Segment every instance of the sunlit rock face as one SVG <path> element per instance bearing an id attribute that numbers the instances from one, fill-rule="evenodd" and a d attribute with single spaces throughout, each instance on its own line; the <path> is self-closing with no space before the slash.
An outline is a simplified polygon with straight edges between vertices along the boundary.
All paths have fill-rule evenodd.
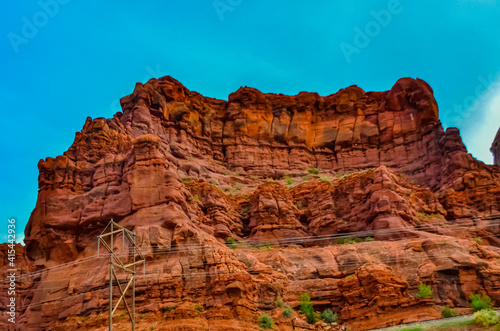
<path id="1" fill-rule="evenodd" d="M 317 310 L 333 309 L 351 329 L 361 330 L 441 316 L 436 304 L 467 308 L 469 294 L 483 292 L 500 302 L 500 246 L 498 223 L 484 219 L 499 214 L 500 194 L 500 168 L 486 165 L 469 155 L 456 128 L 442 129 L 432 89 L 421 79 L 402 78 L 386 92 L 366 92 L 354 85 L 327 96 L 304 92 L 294 96 L 264 93 L 246 86 L 229 95 L 227 102 L 207 97 L 188 89 L 170 76 L 137 84 L 132 94 L 121 99 L 122 111 L 109 118 L 88 119 L 65 154 L 39 161 L 39 196 L 26 230 L 26 250 L 21 252 L 23 273 L 97 255 L 97 237 L 111 219 L 135 232 L 147 262 L 136 288 L 139 329 L 154 327 L 165 330 L 258 330 L 258 314 L 271 314 L 278 330 L 324 330 L 325 324 L 309 325 L 297 311 L 290 319 L 282 317 L 282 308 L 275 305 L 277 298 L 297 309 L 301 293 L 309 293 Z M 23 330 L 104 329 L 106 324 L 108 260 L 92 259 L 72 267 L 46 272 L 41 277 L 28 277 L 22 281 L 20 320 Z M 414 295 L 420 283 L 430 284 L 434 290 L 431 298 L 415 299 Z M 343 243 L 332 236 L 354 232 L 361 233 Z M 114 249 L 119 253 L 123 243 L 117 239 Z M 125 328 L 125 317 L 116 325 Z M 228 237 L 237 241 L 227 246 Z"/>
<path id="2" fill-rule="evenodd" d="M 500 127 L 499 130 L 497 133 L 490 150 L 491 150 L 492 153 L 494 158 L 494 164 L 500 166 Z"/>

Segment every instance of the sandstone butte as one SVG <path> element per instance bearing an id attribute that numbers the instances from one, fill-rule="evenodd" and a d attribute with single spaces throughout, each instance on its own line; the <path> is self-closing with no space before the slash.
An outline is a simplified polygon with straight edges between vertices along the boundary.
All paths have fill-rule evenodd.
<path id="1" fill-rule="evenodd" d="M 490 149 L 494 157 L 494 164 L 496 165 L 500 165 L 500 127 L 493 142 L 491 149 Z"/>
<path id="2" fill-rule="evenodd" d="M 107 326 L 108 290 L 108 258 L 97 258 L 97 237 L 111 219 L 134 232 L 147 259 L 144 274 L 140 267 L 136 290 L 138 330 L 260 330 L 258 319 L 263 312 L 273 317 L 275 330 L 339 330 L 343 326 L 355 331 L 438 318 L 445 304 L 462 312 L 469 312 L 469 294 L 483 293 L 500 303 L 500 242 L 499 238 L 500 168 L 482 163 L 468 154 L 457 128 L 442 129 L 432 88 L 420 79 L 402 78 L 387 92 L 366 92 L 354 85 L 327 96 L 303 92 L 293 96 L 263 93 L 253 88 L 241 87 L 223 102 L 189 90 L 170 76 L 137 84 L 132 94 L 121 99 L 122 111 L 109 118 L 88 118 L 69 149 L 63 155 L 39 161 L 39 196 L 25 231 L 26 247 L 18 247 L 17 267 L 23 275 L 87 257 L 84 262 L 23 277 L 18 284 L 18 330 L 105 330 Z M 339 325 L 309 324 L 299 308 L 299 297 L 308 292 L 317 312 L 329 309 L 338 314 Z M 115 318 L 116 330 L 129 330 L 128 318 L 120 309 Z M 421 283 L 431 285 L 432 296 L 420 299 L 415 296 Z M 1 296 L 2 330 L 12 326 L 5 323 L 7 296 Z M 283 317 L 280 301 L 295 310 L 290 318 Z M 337 239 L 333 236 L 352 232 L 360 239 Z M 2 271 L 6 273 L 6 256 L 1 255 Z M 114 248 L 119 253 L 123 243 L 118 239 Z"/>

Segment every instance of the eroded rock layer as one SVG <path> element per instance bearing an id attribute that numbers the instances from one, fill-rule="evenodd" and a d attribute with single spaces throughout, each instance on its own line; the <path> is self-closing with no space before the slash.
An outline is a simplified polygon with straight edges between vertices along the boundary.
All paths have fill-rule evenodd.
<path id="1" fill-rule="evenodd" d="M 490 149 L 494 157 L 494 164 L 496 165 L 500 165 L 500 127 L 498 131 Z"/>
<path id="2" fill-rule="evenodd" d="M 483 164 L 468 154 L 457 129 L 442 130 L 432 89 L 422 80 L 403 78 L 387 92 L 365 92 L 354 85 L 328 96 L 302 92 L 295 96 L 268 94 L 243 86 L 225 101 L 208 98 L 189 90 L 170 76 L 136 85 L 133 93 L 121 100 L 123 111 L 110 118 L 88 119 L 65 154 L 39 161 L 39 196 L 25 232 L 27 243 L 19 296 L 21 318 L 19 325 L 23 330 L 80 328 L 105 330 L 108 301 L 108 257 L 97 254 L 97 237 L 111 219 L 137 234 L 137 241 L 148 260 L 136 286 L 138 326 L 169 330 L 259 330 L 258 318 L 263 312 L 272 316 L 277 330 L 332 330 L 341 327 L 320 322 L 309 324 L 298 308 L 300 295 L 308 292 L 318 313 L 329 308 L 338 314 L 340 323 L 362 330 L 440 316 L 440 306 L 468 307 L 467 297 L 473 293 L 486 293 L 500 303 L 500 242 L 499 238 L 500 168 Z M 430 284 L 434 290 L 431 298 L 414 298 L 420 283 Z M 296 309 L 290 318 L 282 316 L 283 308 L 277 301 Z M 115 252 L 125 255 L 122 240 L 114 242 Z M 117 316 L 117 327 L 126 329 L 126 317 Z"/>

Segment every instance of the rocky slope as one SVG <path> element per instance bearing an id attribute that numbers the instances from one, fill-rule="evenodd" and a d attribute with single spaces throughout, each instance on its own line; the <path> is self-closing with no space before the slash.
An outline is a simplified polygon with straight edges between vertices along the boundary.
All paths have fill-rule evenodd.
<path id="1" fill-rule="evenodd" d="M 354 85 L 326 97 L 304 92 L 291 96 L 264 93 L 244 86 L 223 101 L 206 97 L 189 90 L 170 76 L 136 85 L 133 93 L 121 100 L 123 111 L 110 118 L 88 119 L 65 154 L 39 161 L 39 196 L 26 230 L 25 273 L 52 267 L 49 271 L 27 275 L 21 280 L 21 322 L 22 330 L 105 329 L 107 304 L 107 257 L 97 258 L 97 236 L 111 219 L 135 232 L 148 261 L 136 287 L 139 329 L 154 327 L 160 330 L 259 330 L 258 318 L 263 312 L 273 316 L 276 330 L 328 330 L 338 328 L 324 323 L 308 324 L 298 308 L 300 295 L 308 292 L 318 313 L 328 308 L 337 313 L 343 324 L 357 331 L 440 316 L 440 306 L 468 307 L 467 298 L 472 293 L 485 293 L 500 302 L 500 242 L 499 238 L 500 168 L 483 164 L 468 154 L 457 129 L 442 129 L 432 89 L 421 79 L 402 78 L 387 92 L 365 92 Z M 417 299 L 414 295 L 420 283 L 430 284 L 434 291 L 431 298 Z M 291 318 L 284 318 L 278 300 L 296 309 Z M 126 327 L 126 317 L 117 317 L 118 329 Z M 121 253 L 122 242 L 117 240 L 114 249 Z"/>

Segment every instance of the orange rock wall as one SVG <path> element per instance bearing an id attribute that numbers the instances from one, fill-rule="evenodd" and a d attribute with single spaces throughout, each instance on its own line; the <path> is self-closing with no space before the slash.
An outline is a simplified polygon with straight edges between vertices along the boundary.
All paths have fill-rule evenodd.
<path id="1" fill-rule="evenodd" d="M 402 78 L 387 92 L 365 92 L 354 85 L 329 96 L 303 92 L 295 96 L 265 94 L 244 86 L 223 101 L 205 97 L 188 89 L 170 76 L 136 85 L 132 94 L 121 99 L 122 111 L 110 119 L 88 119 L 65 154 L 39 161 L 39 196 L 26 230 L 26 272 L 89 257 L 85 263 L 24 278 L 20 326 L 27 330 L 79 328 L 104 329 L 107 304 L 107 259 L 97 259 L 97 236 L 111 219 L 137 233 L 138 241 L 147 258 L 145 271 L 137 285 L 137 310 L 144 315 L 141 326 L 155 325 L 163 330 L 258 330 L 257 316 L 265 311 L 274 317 L 277 330 L 328 329 L 320 323 L 311 327 L 298 311 L 288 320 L 274 304 L 279 297 L 296 309 L 301 293 L 310 293 L 317 310 L 333 309 L 345 323 L 359 330 L 440 316 L 435 304 L 467 307 L 468 294 L 484 292 L 500 302 L 499 222 L 484 220 L 498 215 L 500 207 L 500 168 L 481 163 L 468 154 L 456 128 L 443 130 L 438 118 L 438 107 L 431 88 L 420 79 Z M 330 236 L 360 231 L 376 241 L 342 245 Z M 434 293 L 431 299 L 418 300 L 413 297 L 421 281 L 433 285 Z M 230 236 L 239 242 L 232 248 L 225 244 Z M 166 311 L 165 306 L 176 306 L 176 310 Z M 123 249 L 118 239 L 115 250 Z M 472 239 L 482 237 L 481 245 Z"/>

